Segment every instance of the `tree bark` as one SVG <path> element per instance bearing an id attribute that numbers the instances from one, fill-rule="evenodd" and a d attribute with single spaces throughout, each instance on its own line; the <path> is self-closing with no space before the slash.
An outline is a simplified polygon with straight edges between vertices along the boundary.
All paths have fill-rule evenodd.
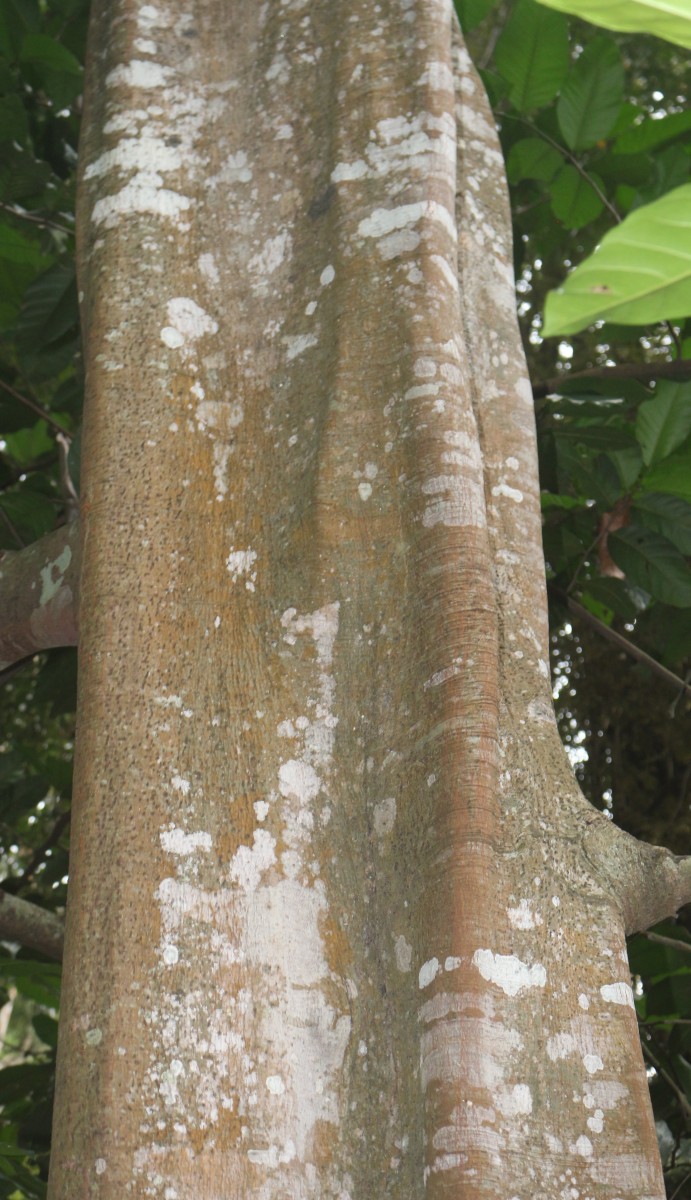
<path id="1" fill-rule="evenodd" d="M 52 959 L 60 961 L 62 957 L 64 937 L 64 920 L 56 914 L 4 891 L 0 890 L 0 937 L 7 941 L 15 941 Z"/>
<path id="2" fill-rule="evenodd" d="M 79 530 L 75 523 L 60 527 L 21 551 L 4 551 L 0 556 L 0 599 L 2 606 L 2 620 L 0 624 L 0 671 L 21 659 L 45 649 L 77 644 L 79 560 Z"/>
<path id="3" fill-rule="evenodd" d="M 503 164 L 489 109 L 448 4 L 439 0 L 294 0 L 255 2 L 96 0 L 93 11 L 80 200 L 80 268 L 87 365 L 77 764 L 51 1200 L 250 1197 L 551 1200 L 561 1196 L 661 1200 L 664 1192 L 626 962 L 624 931 L 671 910 L 690 894 L 685 863 L 625 838 L 583 800 L 561 747 L 552 711 L 532 401 L 515 318 Z"/>

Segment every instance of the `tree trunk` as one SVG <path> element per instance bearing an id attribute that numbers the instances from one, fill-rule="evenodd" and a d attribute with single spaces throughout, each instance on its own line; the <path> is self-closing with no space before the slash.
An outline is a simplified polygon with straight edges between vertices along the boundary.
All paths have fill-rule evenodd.
<path id="1" fill-rule="evenodd" d="M 87 369 L 76 788 L 51 1200 L 306 1198 L 662 1200 L 664 1193 L 627 969 L 624 932 L 672 911 L 689 893 L 688 864 L 626 838 L 583 800 L 561 747 L 552 712 L 532 401 L 516 325 L 502 159 L 482 87 L 444 0 L 225 0 L 95 0 L 92 26 L 80 203 L 80 266 Z"/>

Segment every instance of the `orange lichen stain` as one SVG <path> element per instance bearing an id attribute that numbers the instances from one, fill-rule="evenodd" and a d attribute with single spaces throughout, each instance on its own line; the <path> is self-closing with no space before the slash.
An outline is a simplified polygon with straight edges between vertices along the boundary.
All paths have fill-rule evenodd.
<path id="1" fill-rule="evenodd" d="M 345 975 L 352 960 L 352 952 L 350 942 L 343 929 L 329 911 L 320 916 L 319 925 L 327 962 L 330 970 L 335 974 L 341 977 Z"/>
<path id="2" fill-rule="evenodd" d="M 337 1128 L 330 1122 L 323 1120 L 317 1120 L 313 1125 L 310 1152 L 310 1159 L 315 1165 L 320 1166 L 327 1164 L 332 1160 L 337 1141 Z"/>

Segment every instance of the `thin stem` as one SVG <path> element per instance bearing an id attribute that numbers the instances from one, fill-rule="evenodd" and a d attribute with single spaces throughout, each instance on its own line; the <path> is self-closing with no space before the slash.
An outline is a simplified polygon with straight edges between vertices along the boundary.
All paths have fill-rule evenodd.
<path id="1" fill-rule="evenodd" d="M 641 1041 L 642 1050 L 644 1055 L 662 1078 L 666 1081 L 668 1085 L 676 1095 L 687 1125 L 691 1124 L 691 1107 L 685 1094 L 667 1070 L 661 1065 L 645 1042 Z"/>
<path id="2" fill-rule="evenodd" d="M 39 216 L 28 212 L 27 211 L 4 202 L 0 202 L 0 208 L 18 219 L 25 220 L 45 228 L 49 228 L 54 230 L 72 236 L 74 234 L 74 230 L 55 222 L 48 218 Z"/>
<path id="3" fill-rule="evenodd" d="M 682 1180 L 678 1187 L 674 1191 L 669 1198 L 669 1200 L 673 1200 L 682 1193 L 682 1189 L 684 1188 L 686 1183 L 691 1179 L 691 1172 L 689 1172 Z"/>
<path id="4" fill-rule="evenodd" d="M 666 945 L 678 950 L 682 950 L 691 954 L 691 943 L 686 943 L 679 939 L 672 938 L 649 931 L 647 931 L 642 935 L 649 940 L 661 944 Z"/>
<path id="5" fill-rule="evenodd" d="M 8 515 L 0 505 L 0 517 L 4 522 L 8 530 L 19 546 L 20 548 L 25 549 L 26 544 L 22 538 Z"/>
<path id="6" fill-rule="evenodd" d="M 71 436 L 68 430 L 58 421 L 41 405 L 36 401 L 19 392 L 4 380 L 0 379 L 0 387 L 7 392 L 41 418 L 45 420 L 52 429 L 56 432 Z"/>
<path id="7" fill-rule="evenodd" d="M 579 161 L 572 153 L 535 124 L 524 117 L 507 114 L 502 114 L 510 119 L 520 121 L 551 145 L 567 160 L 571 163 L 596 194 L 605 208 L 609 211 L 616 223 L 620 223 L 622 219 L 617 210 Z"/>
<path id="8" fill-rule="evenodd" d="M 625 637 L 609 627 L 592 614 L 583 606 L 566 594 L 557 589 L 552 588 L 553 593 L 559 598 L 566 602 L 567 608 L 602 636 L 611 641 L 633 659 L 644 664 L 655 674 L 671 686 L 691 696 L 691 685 L 657 661 Z"/>
<path id="9" fill-rule="evenodd" d="M 601 534 L 599 532 L 587 548 L 581 557 L 577 565 L 574 573 L 566 589 L 566 595 L 569 595 L 576 583 L 581 570 L 591 554 L 597 546 L 601 538 Z"/>
<path id="10" fill-rule="evenodd" d="M 554 392 L 559 392 L 563 384 L 585 379 L 602 380 L 634 380 L 645 382 L 660 379 L 691 380 L 691 359 L 678 358 L 670 362 L 663 362 L 656 364 L 637 364 L 627 363 L 606 367 L 587 368 L 577 372 L 564 374 L 537 385 L 532 389 L 534 398 L 541 399 Z"/>

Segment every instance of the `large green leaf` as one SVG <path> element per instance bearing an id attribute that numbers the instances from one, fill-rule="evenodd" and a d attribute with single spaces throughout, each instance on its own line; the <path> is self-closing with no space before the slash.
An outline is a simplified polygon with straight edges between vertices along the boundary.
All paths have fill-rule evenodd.
<path id="1" fill-rule="evenodd" d="M 547 295 L 543 336 L 553 336 L 577 332 L 597 320 L 606 318 L 626 325 L 654 323 L 666 319 L 679 319 L 691 314 L 691 184 L 685 184 L 650 204 L 636 209 L 618 226 L 607 233 L 595 251 L 568 276 L 563 286 Z"/>
<path id="2" fill-rule="evenodd" d="M 641 492 L 634 498 L 633 507 L 639 520 L 649 528 L 661 534 L 674 544 L 684 554 L 691 557 L 691 504 L 677 496 L 653 492 Z M 688 631 L 691 633 L 691 623 Z"/>
<path id="3" fill-rule="evenodd" d="M 22 368 L 29 377 L 38 379 L 59 374 L 71 361 L 78 346 L 78 308 L 74 266 L 70 263 L 58 263 L 37 277 L 28 287 L 16 325 L 17 350 Z"/>
<path id="4" fill-rule="evenodd" d="M 613 127 L 624 100 L 624 73 L 619 51 L 610 39 L 600 35 L 589 42 L 571 70 L 562 88 L 557 107 L 557 116 L 561 130 L 567 143 L 573 151 L 593 146 L 608 135 Z"/>
<path id="5" fill-rule="evenodd" d="M 46 264 L 46 256 L 42 253 L 39 245 L 36 240 L 26 237 L 17 230 L 3 223 L 0 223 L 0 259 L 5 259 L 12 262 L 35 268 Z"/>
<path id="6" fill-rule="evenodd" d="M 676 607 L 691 607 L 691 571 L 681 553 L 667 539 L 647 529 L 632 524 L 608 536 L 608 548 L 615 562 L 624 572 L 627 579 L 663 602 Z"/>
<path id="7" fill-rule="evenodd" d="M 563 166 L 549 187 L 552 210 L 557 218 L 569 229 L 578 229 L 589 223 L 599 215 L 603 208 L 603 202 L 598 193 L 588 179 L 571 164 Z M 593 177 L 593 181 L 601 190 L 601 181 Z"/>
<path id="8" fill-rule="evenodd" d="M 683 452 L 665 459 L 650 469 L 641 479 L 641 486 L 647 491 L 668 493 L 685 499 L 691 503 L 691 453 Z"/>
<path id="9" fill-rule="evenodd" d="M 525 112 L 547 105 L 557 93 L 568 71 L 569 59 L 568 28 L 565 18 L 547 11 L 534 0 L 518 0 L 498 41 L 495 53 L 495 61 L 497 68 L 509 84 L 509 97 L 518 111 Z"/>
<path id="10" fill-rule="evenodd" d="M 475 29 L 496 4 L 498 0 L 454 0 L 461 27 L 465 33 Z"/>
<path id="11" fill-rule="evenodd" d="M 659 384 L 655 398 L 641 404 L 638 409 L 635 426 L 636 436 L 642 450 L 644 464 L 649 467 L 666 458 L 681 446 L 691 432 L 691 383 L 687 381 L 682 383 L 666 381 Z"/>
<path id="12" fill-rule="evenodd" d="M 624 132 L 615 142 L 613 148 L 616 155 L 638 154 L 652 149 L 691 130 L 691 109 L 683 112 L 673 113 L 665 117 L 657 118 L 647 117 L 638 124 Z"/>
<path id="13" fill-rule="evenodd" d="M 511 148 L 507 162 L 507 175 L 510 182 L 515 184 L 524 179 L 534 179 L 542 181 L 550 181 L 563 164 L 563 158 L 559 151 L 540 138 L 528 138 L 517 141 Z"/>
<path id="14" fill-rule="evenodd" d="M 616 31 L 649 33 L 691 49 L 691 21 L 688 0 L 539 0 L 547 6 Z"/>

